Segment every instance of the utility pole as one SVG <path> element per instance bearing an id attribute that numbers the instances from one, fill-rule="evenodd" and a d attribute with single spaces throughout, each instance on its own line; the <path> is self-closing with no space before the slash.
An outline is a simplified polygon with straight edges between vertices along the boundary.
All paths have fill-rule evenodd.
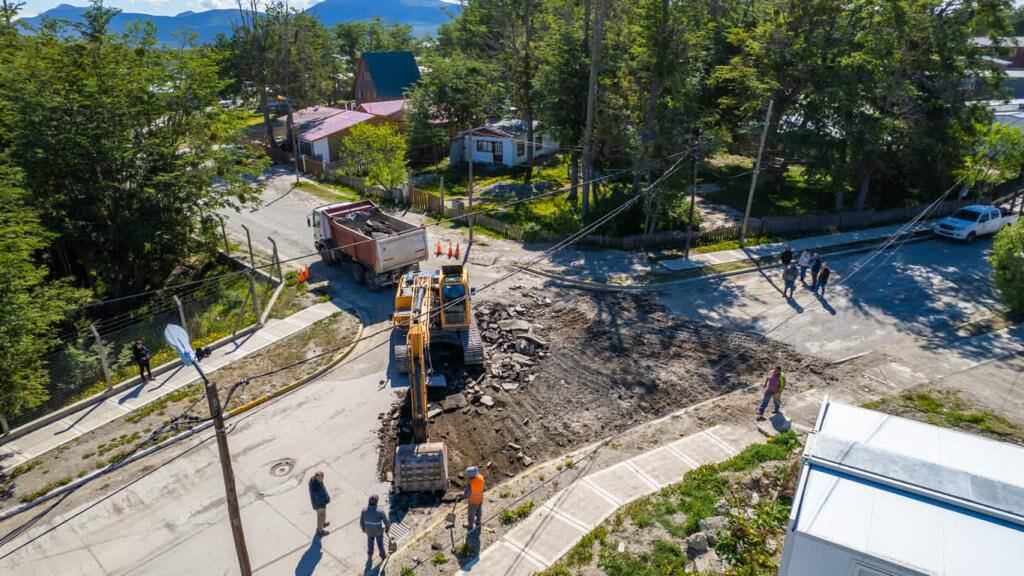
<path id="1" fill-rule="evenodd" d="M 472 214 L 473 210 L 473 163 L 474 143 L 473 138 L 474 130 L 470 129 L 468 138 L 469 142 L 468 163 L 468 207 L 469 213 L 468 217 L 469 235 L 469 244 L 467 247 L 467 253 L 473 243 L 473 235 L 474 219 Z"/>
<path id="2" fill-rule="evenodd" d="M 252 576 L 252 570 L 245 540 L 230 453 L 225 430 L 223 415 L 217 391 L 200 367 L 195 353 L 192 349 L 187 333 L 179 326 L 171 324 L 167 326 L 164 333 L 165 339 L 178 353 L 185 365 L 193 365 L 204 383 L 210 413 L 213 419 L 220 463 L 224 482 L 230 522 L 241 575 Z"/>
<path id="3" fill-rule="evenodd" d="M 688 259 L 692 241 L 695 200 L 698 178 L 698 171 L 702 147 L 702 135 L 700 129 L 697 129 L 696 148 L 693 154 L 692 181 L 686 240 L 684 258 Z"/>
<path id="4" fill-rule="evenodd" d="M 606 16 L 607 0 L 596 0 L 597 4 L 594 16 L 593 37 L 591 44 L 591 59 L 589 77 L 585 126 L 584 131 L 583 154 L 582 215 L 584 224 L 588 223 L 591 186 L 591 182 L 593 178 L 593 161 L 594 155 L 592 135 L 596 112 L 598 82 L 601 64 L 601 56 L 603 37 L 604 20 Z"/>
<path id="5" fill-rule="evenodd" d="M 769 100 L 768 108 L 766 113 L 761 137 L 758 152 L 752 177 L 740 233 L 739 243 L 742 248 L 744 245 L 753 198 L 761 165 L 762 157 L 768 132 L 773 106 L 773 101 Z"/>

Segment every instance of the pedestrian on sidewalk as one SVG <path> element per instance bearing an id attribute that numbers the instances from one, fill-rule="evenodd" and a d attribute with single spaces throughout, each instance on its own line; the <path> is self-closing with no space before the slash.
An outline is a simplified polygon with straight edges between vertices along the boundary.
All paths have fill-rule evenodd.
<path id="1" fill-rule="evenodd" d="M 147 379 L 146 374 L 148 373 L 148 380 L 154 380 L 150 364 L 152 355 L 149 349 L 143 344 L 141 340 L 136 340 L 132 350 L 133 357 L 139 368 L 140 378 L 144 383 Z"/>
<path id="2" fill-rule="evenodd" d="M 785 298 L 789 299 L 795 296 L 795 284 L 798 273 L 796 262 L 791 262 L 786 268 L 783 273 L 784 287 L 783 294 Z"/>
<path id="3" fill-rule="evenodd" d="M 784 245 L 784 249 L 781 255 L 781 261 L 784 266 L 788 266 L 792 262 L 793 258 L 793 252 L 790 246 L 788 245 Z"/>
<path id="4" fill-rule="evenodd" d="M 317 471 L 309 481 L 309 491 L 312 506 L 316 513 L 317 519 L 316 536 L 325 536 L 329 533 L 325 528 L 331 524 L 326 519 L 326 507 L 330 502 L 331 499 L 323 482 L 325 474 L 321 471 Z"/>
<path id="5" fill-rule="evenodd" d="M 813 257 L 811 268 L 812 281 L 811 284 L 812 291 L 817 289 L 818 277 L 821 269 L 822 263 L 820 259 L 820 255 L 816 252 Z"/>
<path id="6" fill-rule="evenodd" d="M 468 515 L 466 527 L 470 531 L 480 528 L 482 523 L 482 506 L 484 497 L 485 485 L 484 477 L 477 467 L 473 466 L 466 469 L 466 474 L 467 482 L 463 496 L 468 502 Z"/>
<path id="7" fill-rule="evenodd" d="M 770 400 L 774 401 L 774 408 L 773 413 L 778 414 L 781 408 L 781 394 L 785 386 L 786 378 L 780 366 L 776 366 L 772 372 L 765 378 L 763 397 L 758 410 L 758 419 L 764 419 L 764 412 Z"/>
<path id="8" fill-rule="evenodd" d="M 367 537 L 367 552 L 368 556 L 367 563 L 372 564 L 373 553 L 374 549 L 374 541 L 376 541 L 380 556 L 382 561 L 386 558 L 386 554 L 384 544 L 384 534 L 390 530 L 390 522 L 386 513 L 378 508 L 379 497 L 376 495 L 370 495 L 368 505 L 361 513 L 360 518 L 360 528 Z"/>
<path id="9" fill-rule="evenodd" d="M 826 262 L 823 264 L 817 280 L 817 289 L 820 289 L 820 293 L 823 297 L 825 288 L 831 275 L 831 270 L 828 263 Z"/>
<path id="10" fill-rule="evenodd" d="M 800 279 L 803 284 L 806 284 L 806 272 L 811 265 L 812 261 L 812 257 L 808 249 L 801 252 L 798 260 L 798 264 L 800 269 Z"/>

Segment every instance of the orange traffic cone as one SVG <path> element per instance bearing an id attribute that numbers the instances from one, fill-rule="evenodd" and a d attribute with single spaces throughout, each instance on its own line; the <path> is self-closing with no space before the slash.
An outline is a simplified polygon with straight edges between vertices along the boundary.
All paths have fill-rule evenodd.
<path id="1" fill-rule="evenodd" d="M 460 257 L 460 243 L 457 243 L 456 246 L 454 257 L 457 259 L 461 258 Z"/>
<path id="2" fill-rule="evenodd" d="M 442 249 L 440 240 L 437 241 L 436 250 L 436 257 L 441 257 L 442 253 Z"/>
<path id="3" fill-rule="evenodd" d="M 453 258 L 453 249 L 451 244 L 449 241 L 449 244 L 447 252 L 447 256 L 449 259 Z"/>

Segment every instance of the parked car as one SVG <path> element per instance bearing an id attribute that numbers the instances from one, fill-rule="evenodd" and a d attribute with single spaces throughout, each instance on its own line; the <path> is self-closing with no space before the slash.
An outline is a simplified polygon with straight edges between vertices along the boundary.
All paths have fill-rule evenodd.
<path id="1" fill-rule="evenodd" d="M 963 241 L 970 242 L 980 236 L 996 233 L 1004 227 L 1011 225 L 1018 219 L 1018 215 L 1010 214 L 1003 214 L 1000 208 L 994 206 L 976 205 L 971 205 L 962 208 L 952 215 L 941 220 L 933 226 L 933 231 L 938 235 Z"/>

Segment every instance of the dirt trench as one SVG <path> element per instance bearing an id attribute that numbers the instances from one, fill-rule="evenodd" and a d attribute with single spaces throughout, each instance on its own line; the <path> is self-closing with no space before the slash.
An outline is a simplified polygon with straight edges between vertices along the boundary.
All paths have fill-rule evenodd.
<path id="1" fill-rule="evenodd" d="M 822 360 L 796 352 L 785 345 L 750 334 L 713 327 L 674 317 L 647 296 L 519 289 L 497 300 L 475 302 L 476 314 L 487 343 L 487 364 L 484 371 L 449 373 L 448 399 L 435 403 L 429 426 L 430 440 L 446 442 L 449 454 L 449 471 L 457 488 L 462 484 L 461 471 L 471 464 L 483 468 L 491 486 L 535 464 L 635 425 L 761 381 L 772 366 L 781 365 L 786 371 L 789 392 L 834 383 L 837 373 Z M 382 415 L 380 469 L 382 480 L 392 471 L 395 441 L 405 441 L 409 427 L 407 412 L 396 405 L 391 413 Z"/>

